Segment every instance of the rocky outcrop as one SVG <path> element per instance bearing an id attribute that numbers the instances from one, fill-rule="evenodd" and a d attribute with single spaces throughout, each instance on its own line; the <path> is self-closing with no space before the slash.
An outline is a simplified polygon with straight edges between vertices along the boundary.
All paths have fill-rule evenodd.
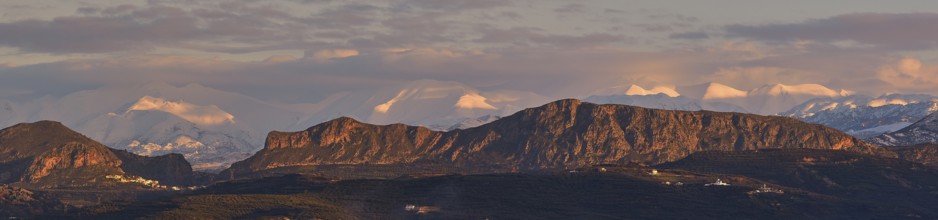
<path id="1" fill-rule="evenodd" d="M 864 142 L 831 128 L 802 122 L 791 118 L 702 111 L 698 112 L 659 110 L 620 105 L 599 105 L 568 99 L 521 111 L 488 124 L 473 128 L 446 132 L 433 131 L 426 128 L 395 124 L 383 126 L 362 123 L 350 118 L 338 118 L 298 132 L 271 132 L 263 149 L 250 158 L 235 164 L 221 175 L 235 176 L 280 167 L 337 164 L 381 164 L 428 163 L 474 165 L 495 165 L 524 170 L 531 169 L 562 169 L 593 164 L 637 162 L 651 164 L 675 161 L 697 151 L 716 150 L 728 151 L 773 148 L 804 148 L 845 150 L 895 158 L 895 153 Z"/>
<path id="2" fill-rule="evenodd" d="M 69 142 L 59 147 L 53 148 L 46 152 L 36 156 L 32 161 L 21 181 L 28 182 L 39 182 L 45 178 L 51 176 L 51 178 L 62 179 L 81 178 L 85 173 L 80 170 L 87 170 L 93 173 L 93 170 L 99 170 L 108 173 L 124 173 L 118 168 L 123 162 L 105 148 L 76 142 Z"/>
<path id="3" fill-rule="evenodd" d="M 49 185 L 70 184 L 77 182 L 87 182 L 108 174 L 124 174 L 118 167 L 123 163 L 107 147 L 69 129 L 60 123 L 51 121 L 40 121 L 33 123 L 21 123 L 0 131 L 0 164 L 4 164 L 11 169 L 6 169 L 0 173 L 0 178 L 5 183 L 16 182 L 37 183 Z"/>
<path id="4" fill-rule="evenodd" d="M 181 154 L 170 154 L 153 157 L 142 156 L 131 153 L 125 150 L 109 149 L 123 162 L 119 167 L 128 174 L 141 177 L 148 179 L 157 180 L 164 184 L 172 186 L 177 186 L 188 185 L 192 183 L 192 178 L 194 174 L 191 166 Z"/>
<path id="5" fill-rule="evenodd" d="M 184 183 L 192 174 L 191 166 L 179 155 L 171 155 L 156 157 L 147 157 L 134 155 L 127 152 L 111 149 L 54 121 L 41 121 L 33 123 L 22 123 L 0 130 L 0 179 L 0 183 L 20 182 L 45 186 L 87 186 L 99 182 L 108 175 L 121 174 L 140 176 L 173 183 Z"/>

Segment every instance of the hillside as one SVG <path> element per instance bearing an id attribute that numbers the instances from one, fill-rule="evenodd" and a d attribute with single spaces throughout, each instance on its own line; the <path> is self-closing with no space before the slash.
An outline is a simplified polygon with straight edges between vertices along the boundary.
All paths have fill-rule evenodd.
<path id="1" fill-rule="evenodd" d="M 781 149 L 737 152 L 702 152 L 676 163 L 664 165 L 676 167 L 653 169 L 639 165 L 583 167 L 575 170 L 540 174 L 449 175 L 437 177 L 330 181 L 319 177 L 292 174 L 283 176 L 225 182 L 190 194 L 152 201 L 120 202 L 85 209 L 80 216 L 87 218 L 129 218 L 170 219 L 194 216 L 202 218 L 311 218 L 336 219 L 671 219 L 930 219 L 938 216 L 931 205 L 938 201 L 934 196 L 936 171 L 898 160 L 835 150 Z M 781 193 L 762 193 L 754 191 L 764 186 L 776 189 Z M 729 182 L 729 186 L 706 186 L 717 179 Z M 816 163 L 796 162 L 806 157 L 817 157 Z M 817 187 L 825 181 L 831 181 L 839 187 Z M 678 167 L 709 170 L 707 172 L 687 171 Z M 803 172 L 785 173 L 791 169 L 798 169 L 799 163 Z M 752 170 L 739 164 L 756 164 Z M 747 170 L 765 171 L 747 174 Z"/>
<path id="2" fill-rule="evenodd" d="M 806 123 L 790 118 L 701 111 L 696 112 L 649 109 L 622 105 L 599 105 L 573 100 L 561 100 L 538 107 L 527 109 L 484 125 L 470 129 L 440 132 L 425 128 L 396 124 L 383 126 L 362 123 L 350 118 L 338 118 L 298 132 L 271 132 L 263 149 L 248 159 L 234 164 L 220 175 L 226 178 L 267 170 L 288 167 L 346 164 L 393 164 L 426 163 L 463 167 L 480 165 L 497 166 L 512 170 L 567 169 L 595 164 L 636 162 L 651 164 L 675 161 L 697 151 L 716 150 L 724 151 L 775 148 L 804 148 L 845 150 L 895 158 L 895 153 L 869 144 L 831 128 Z"/>
<path id="3" fill-rule="evenodd" d="M 135 155 L 127 152 L 111 149 L 54 121 L 41 121 L 33 123 L 22 123 L 0 130 L 0 174 L 0 183 L 20 183 L 46 187 L 71 186 L 90 186 L 106 184 L 106 175 L 130 175 L 177 184 L 188 184 L 189 179 L 193 174 L 190 165 L 179 155 L 168 155 L 154 158 Z"/>

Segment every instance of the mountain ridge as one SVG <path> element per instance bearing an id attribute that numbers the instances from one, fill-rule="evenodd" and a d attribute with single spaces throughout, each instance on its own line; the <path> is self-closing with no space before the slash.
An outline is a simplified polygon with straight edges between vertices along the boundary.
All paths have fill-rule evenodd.
<path id="1" fill-rule="evenodd" d="M 175 184 L 187 184 L 193 173 L 189 164 L 180 154 L 172 154 L 159 157 L 145 157 L 110 148 L 83 135 L 55 121 L 39 121 L 32 123 L 22 123 L 0 130 L 0 169 L 0 183 L 24 183 L 42 186 L 86 186 L 99 184 L 108 175 L 119 175 L 128 174 Z"/>
<path id="2" fill-rule="evenodd" d="M 561 169 L 592 164 L 638 162 L 654 164 L 676 160 L 696 151 L 709 150 L 741 150 L 771 148 L 809 148 L 847 150 L 895 158 L 895 153 L 864 142 L 831 128 L 804 123 L 792 118 L 703 111 L 694 112 L 647 109 L 639 107 L 619 105 L 598 105 L 573 99 L 564 99 L 533 108 L 529 108 L 482 126 L 446 132 L 433 131 L 424 127 L 409 126 L 404 124 L 374 125 L 363 123 L 348 117 L 342 117 L 296 132 L 270 131 L 264 149 L 247 159 L 236 163 L 221 174 L 235 176 L 280 167 L 334 164 L 393 164 L 422 162 L 456 164 L 487 164 L 504 166 L 509 169 L 529 170 L 544 169 Z"/>

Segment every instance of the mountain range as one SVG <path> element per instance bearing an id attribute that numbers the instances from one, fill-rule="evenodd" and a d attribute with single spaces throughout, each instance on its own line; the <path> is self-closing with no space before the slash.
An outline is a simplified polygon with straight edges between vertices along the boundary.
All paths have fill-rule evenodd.
<path id="1" fill-rule="evenodd" d="M 22 122 L 44 120 L 58 121 L 109 146 L 138 154 L 151 156 L 180 153 L 193 163 L 196 170 L 219 170 L 227 167 L 230 163 L 246 158 L 261 147 L 267 131 L 302 129 L 336 117 L 349 116 L 379 124 L 402 123 L 427 126 L 439 130 L 466 128 L 484 123 L 524 108 L 546 102 L 547 98 L 531 93 L 512 91 L 482 92 L 458 83 L 422 80 L 404 85 L 350 93 L 339 93 L 317 103 L 307 104 L 287 104 L 273 103 L 231 92 L 223 91 L 197 84 L 178 86 L 165 83 L 152 83 L 144 85 L 115 86 L 79 91 L 60 97 L 47 96 L 23 101 L 0 101 L 0 125 L 7 126 Z"/>
<path id="2" fill-rule="evenodd" d="M 821 124 L 835 128 L 861 138 L 867 138 L 902 129 L 938 110 L 938 97 L 927 95 L 915 95 L 889 94 L 877 97 L 873 97 L 857 95 L 838 98 L 820 98 L 808 101 L 780 114 L 784 116 L 794 117 L 807 122 Z"/>
<path id="3" fill-rule="evenodd" d="M 140 156 L 120 150 L 109 148 L 56 122 L 50 121 L 41 121 L 33 123 L 22 123 L 0 130 L 0 179 L 0 184 L 19 183 L 48 187 L 76 186 L 95 186 L 108 185 L 104 178 L 109 175 L 131 175 L 175 185 L 188 185 L 194 175 L 190 165 L 180 154 L 171 154 L 155 157 Z"/>
<path id="4" fill-rule="evenodd" d="M 220 175 L 224 177 L 244 176 L 259 172 L 270 172 L 280 169 L 326 165 L 436 164 L 474 169 L 478 166 L 496 167 L 506 170 L 568 169 L 593 164 L 633 162 L 655 164 L 677 160 L 697 151 L 718 150 L 724 151 L 775 148 L 801 148 L 845 150 L 895 158 L 895 153 L 867 143 L 831 128 L 806 123 L 786 117 L 700 111 L 695 112 L 651 109 L 621 105 L 599 105 L 571 99 L 552 102 L 535 108 L 530 108 L 481 126 L 468 129 L 443 132 L 403 124 L 381 125 L 366 124 L 347 117 L 335 119 L 298 132 L 271 132 L 263 149 L 248 159 L 234 164 Z"/>
<path id="5" fill-rule="evenodd" d="M 673 88 L 665 87 L 655 87 L 649 90 L 636 85 L 620 86 L 599 90 L 593 95 L 583 100 L 600 103 L 619 104 L 626 104 L 652 108 L 679 110 L 703 110 L 751 113 L 763 115 L 773 115 L 790 109 L 794 106 L 809 100 L 819 98 L 836 98 L 848 96 L 853 93 L 845 90 L 835 90 L 816 84 L 807 84 L 791 85 L 777 84 L 767 85 L 746 91 L 734 88 L 720 83 L 711 82 L 702 84 Z"/>
<path id="6" fill-rule="evenodd" d="M 269 132 L 263 149 L 216 175 L 195 172 L 179 153 L 151 158 L 107 147 L 57 122 L 20 123 L 0 131 L 0 199 L 0 216 L 37 216 L 45 218 L 266 218 L 270 217 L 367 219 L 394 216 L 402 218 L 479 218 L 494 217 L 545 218 L 588 216 L 655 218 L 661 210 L 671 210 L 666 216 L 716 218 L 728 216 L 804 218 L 808 217 L 841 218 L 918 216 L 926 219 L 938 216 L 929 205 L 936 201 L 928 192 L 938 190 L 937 149 L 934 144 L 879 147 L 832 128 L 782 116 L 767 116 L 729 112 L 664 110 L 613 104 L 595 104 L 566 98 L 502 117 L 479 118 L 494 121 L 475 127 L 442 131 L 402 124 L 378 125 L 365 123 L 349 117 L 341 117 L 295 132 Z M 659 211 L 645 213 L 622 212 L 622 205 Z M 931 126 L 935 120 L 926 118 L 910 126 Z M 205 119 L 227 123 L 238 118 L 225 117 Z M 682 210 L 689 201 L 708 205 Z M 218 112 L 209 107 L 191 113 Z"/>
<path id="7" fill-rule="evenodd" d="M 0 100 L 0 126 L 9 126 L 22 122 L 44 120 L 58 121 L 108 146 L 142 155 L 153 156 L 175 153 L 181 154 L 199 171 L 221 171 L 232 163 L 248 157 L 263 148 L 266 132 L 273 130 L 300 130 L 339 117 L 350 117 L 362 122 L 381 125 L 400 123 L 425 127 L 435 131 L 446 131 L 476 127 L 510 115 L 523 109 L 542 105 L 552 99 L 534 93 L 508 90 L 485 91 L 460 83 L 429 80 L 419 80 L 398 85 L 357 91 L 339 92 L 315 103 L 285 104 L 272 102 L 196 84 L 178 86 L 165 83 L 105 87 L 75 92 L 60 97 L 45 96 L 34 99 Z M 848 91 L 830 89 L 816 84 L 791 85 L 773 84 L 745 91 L 717 83 L 708 83 L 691 86 L 643 88 L 637 85 L 617 86 L 598 90 L 584 97 L 585 101 L 603 104 L 621 104 L 661 109 L 696 111 L 701 110 L 750 113 L 772 115 L 802 103 L 784 114 L 809 122 L 827 125 L 863 138 L 881 133 L 859 132 L 863 129 L 895 130 L 921 117 L 929 110 L 924 96 L 902 97 L 908 105 L 903 105 L 895 98 L 881 102 L 869 97 L 871 112 L 852 113 L 846 109 L 807 108 L 808 103 L 824 100 L 851 102 L 855 97 Z M 892 113 L 896 116 L 878 117 L 882 128 L 867 124 L 855 126 L 849 118 L 859 114 L 874 117 Z"/>

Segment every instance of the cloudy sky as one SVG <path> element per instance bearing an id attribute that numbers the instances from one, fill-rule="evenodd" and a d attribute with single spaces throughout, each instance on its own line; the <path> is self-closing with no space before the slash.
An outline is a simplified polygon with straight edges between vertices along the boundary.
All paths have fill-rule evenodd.
<path id="1" fill-rule="evenodd" d="M 173 84 L 197 83 L 267 99 L 286 102 L 313 102 L 335 92 L 391 85 L 421 79 L 457 81 L 482 89 L 509 89 L 529 91 L 556 98 L 581 96 L 598 89 L 623 84 L 638 84 L 646 87 L 687 85 L 715 81 L 743 89 L 777 83 L 814 83 L 871 95 L 889 92 L 938 94 L 938 2 L 927 0 L 887 1 L 876 0 L 784 1 L 739 0 L 684 1 L 592 0 L 567 1 L 533 0 L 113 0 L 0 0 L 0 97 L 57 95 L 100 86 L 164 81 Z"/>

